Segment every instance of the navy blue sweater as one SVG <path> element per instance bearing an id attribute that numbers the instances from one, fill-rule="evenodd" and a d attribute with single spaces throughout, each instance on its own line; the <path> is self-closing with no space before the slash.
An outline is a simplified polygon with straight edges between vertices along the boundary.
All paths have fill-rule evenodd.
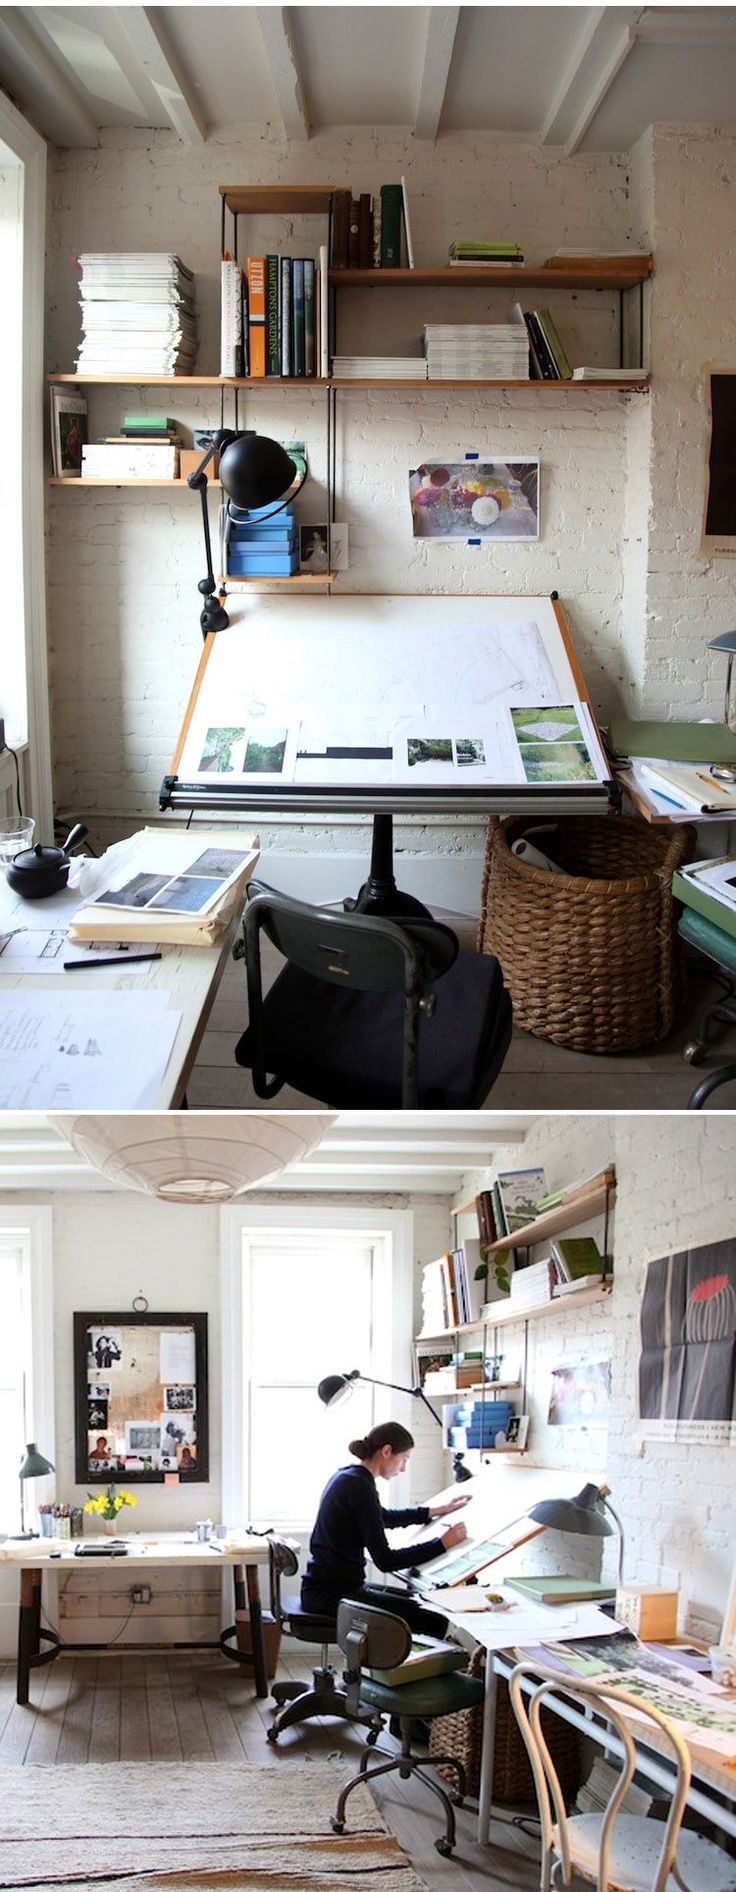
<path id="1" fill-rule="evenodd" d="M 443 1547 L 441 1538 L 434 1538 L 420 1544 L 391 1549 L 385 1536 L 386 1528 L 429 1523 L 430 1515 L 427 1505 L 387 1511 L 381 1507 L 374 1477 L 365 1466 L 358 1464 L 343 1468 L 333 1475 L 323 1492 L 309 1547 L 310 1554 L 301 1588 L 302 1604 L 310 1610 L 333 1609 L 341 1598 L 354 1596 L 364 1585 L 366 1552 L 382 1572 L 392 1572 L 423 1564 L 440 1554 Z"/>

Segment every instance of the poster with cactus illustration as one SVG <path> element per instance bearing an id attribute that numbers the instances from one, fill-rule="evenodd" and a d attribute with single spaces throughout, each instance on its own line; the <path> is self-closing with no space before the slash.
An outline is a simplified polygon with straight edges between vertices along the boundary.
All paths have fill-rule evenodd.
<path id="1" fill-rule="evenodd" d="M 413 534 L 415 538 L 465 541 L 475 545 L 494 540 L 533 540 L 539 538 L 539 461 L 510 462 L 477 458 L 459 462 L 429 461 L 410 471 L 409 479 Z"/>
<path id="2" fill-rule="evenodd" d="M 640 1434 L 644 1438 L 706 1443 L 736 1443 L 736 1240 L 727 1240 L 669 1255 L 651 1262 L 647 1269 L 640 1316 L 639 1409 Z"/>

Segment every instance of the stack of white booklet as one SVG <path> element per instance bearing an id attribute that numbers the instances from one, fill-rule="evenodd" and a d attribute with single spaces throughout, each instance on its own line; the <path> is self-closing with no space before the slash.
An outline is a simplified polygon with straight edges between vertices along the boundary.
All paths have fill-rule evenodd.
<path id="1" fill-rule="evenodd" d="M 76 365 L 76 373 L 123 375 L 173 375 L 191 373 L 196 356 L 197 336 L 193 273 L 172 253 L 83 253 L 78 259 L 82 274 L 80 288 L 83 336 Z"/>
<path id="2" fill-rule="evenodd" d="M 246 885 L 258 858 L 258 837 L 234 829 L 215 832 L 199 829 L 171 832 L 147 828 L 130 840 L 116 844 L 99 860 L 83 862 L 79 888 L 82 904 L 76 911 L 68 932 L 71 940 L 147 940 L 170 944 L 215 944 L 222 936 L 235 911 L 243 905 Z"/>
<path id="3" fill-rule="evenodd" d="M 333 363 L 333 374 L 336 379 L 426 380 L 428 372 L 426 359 L 419 357 L 391 356 L 387 357 L 371 356 L 335 356 Z"/>
<path id="4" fill-rule="evenodd" d="M 462 379 L 477 380 L 498 379 L 529 380 L 529 346 L 526 325 L 515 320 L 500 324 L 426 324 L 422 330 L 429 379 Z"/>

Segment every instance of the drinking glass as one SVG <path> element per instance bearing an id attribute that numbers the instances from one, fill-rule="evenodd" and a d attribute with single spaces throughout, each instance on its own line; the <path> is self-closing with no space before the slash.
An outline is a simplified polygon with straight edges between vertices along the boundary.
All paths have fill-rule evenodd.
<path id="1" fill-rule="evenodd" d="M 35 823 L 34 818 L 22 816 L 0 817 L 0 866 L 5 867 L 10 864 L 18 853 L 32 846 Z"/>

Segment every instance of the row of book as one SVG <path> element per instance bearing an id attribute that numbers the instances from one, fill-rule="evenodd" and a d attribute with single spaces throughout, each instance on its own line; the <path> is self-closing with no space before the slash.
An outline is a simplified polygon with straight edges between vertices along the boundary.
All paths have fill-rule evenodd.
<path id="1" fill-rule="evenodd" d="M 117 434 L 83 446 L 82 453 L 81 474 L 83 479 L 138 478 L 146 481 L 176 479 L 180 472 L 180 454 L 184 443 L 176 423 L 167 416 L 152 414 L 125 414 Z"/>
<path id="2" fill-rule="evenodd" d="M 378 194 L 364 192 L 355 198 L 349 189 L 338 189 L 333 194 L 332 207 L 330 262 L 332 268 L 344 268 L 401 267 L 405 256 L 407 267 L 414 267 L 414 262 L 405 179 L 382 185 Z"/>
<path id="3" fill-rule="evenodd" d="M 193 274 L 175 253 L 145 253 L 84 253 L 77 259 L 80 270 L 80 297 L 83 333 L 76 364 L 76 373 L 170 375 L 191 373 L 197 354 L 197 328 Z"/>
<path id="4" fill-rule="evenodd" d="M 451 267 L 521 267 L 525 260 L 520 245 L 507 241 L 492 241 L 459 239 L 452 242 L 449 247 L 448 259 Z"/>
<path id="5" fill-rule="evenodd" d="M 326 378 L 329 372 L 328 323 L 327 248 L 323 244 L 316 259 L 274 253 L 246 258 L 245 269 L 227 253 L 221 263 L 221 327 L 220 374 L 230 377 Z"/>
<path id="6" fill-rule="evenodd" d="M 546 1179 L 544 1169 L 537 1167 L 532 1169 L 499 1172 L 491 1188 L 479 1192 L 475 1199 L 481 1250 L 509 1236 L 532 1220 L 547 1207 L 561 1200 L 561 1192 L 557 1192 L 551 1197 L 545 1195 Z"/>
<path id="7" fill-rule="evenodd" d="M 595 1238 L 589 1235 L 580 1237 L 566 1237 L 550 1242 L 549 1254 L 512 1274 L 510 1284 L 510 1302 L 517 1307 L 523 1308 L 542 1304 L 567 1293 L 598 1283 L 603 1275 L 604 1262 Z"/>
<path id="8" fill-rule="evenodd" d="M 424 1265 L 422 1273 L 422 1333 L 430 1335 L 452 1330 L 458 1326 L 477 1320 L 483 1303 L 484 1289 L 482 1280 L 476 1279 L 476 1270 L 480 1261 L 480 1240 L 471 1237 L 455 1250 L 447 1251 L 435 1260 Z"/>

